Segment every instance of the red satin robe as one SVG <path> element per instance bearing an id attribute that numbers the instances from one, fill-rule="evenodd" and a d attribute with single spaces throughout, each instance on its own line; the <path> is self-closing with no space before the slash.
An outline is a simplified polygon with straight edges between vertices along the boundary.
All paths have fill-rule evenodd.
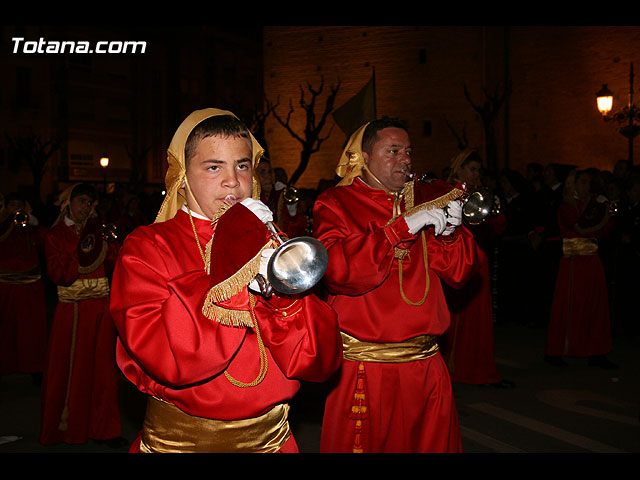
<path id="1" fill-rule="evenodd" d="M 584 357 L 607 354 L 612 348 L 612 338 L 607 286 L 604 268 L 600 256 L 594 255 L 562 256 L 560 260 L 547 335 L 545 354 L 551 356 L 561 356 Z M 600 237 L 610 231 L 612 223 L 608 222 L 600 229 L 587 235 L 578 233 L 575 227 L 586 208 L 597 209 L 597 204 L 585 205 L 578 202 L 576 206 L 566 202 L 560 205 L 558 212 L 559 227 L 563 238 L 590 237 Z M 599 208 L 607 208 L 603 204 Z"/>
<path id="2" fill-rule="evenodd" d="M 164 399 L 191 415 L 220 420 L 233 420 L 257 417 L 267 412 L 275 405 L 288 402 L 299 389 L 299 380 L 318 382 L 326 380 L 340 365 L 341 345 L 335 311 L 314 295 L 301 296 L 297 313 L 285 316 L 274 308 L 287 308 L 293 300 L 273 295 L 267 300 L 257 294 L 255 311 L 268 359 L 268 371 L 263 381 L 255 387 L 242 388 L 232 385 L 222 373 L 226 370 L 236 379 L 247 383 L 256 378 L 261 364 L 255 331 L 251 328 L 226 326 L 205 317 L 201 311 L 210 282 L 187 214 L 180 210 L 172 220 L 138 228 L 125 240 L 114 275 L 111 300 L 111 310 L 118 330 L 117 361 L 123 373 L 141 392 Z M 203 250 L 213 234 L 210 222 L 193 218 Z M 226 305 L 239 306 L 248 299 L 246 288 Z M 296 452 L 297 448 L 293 435 L 279 451 Z"/>
<path id="3" fill-rule="evenodd" d="M 9 275 L 30 272 L 45 274 L 40 267 L 40 255 L 44 250 L 44 237 L 47 231 L 43 227 L 31 225 L 21 226 L 13 225 L 13 217 L 8 217 L 0 226 L 0 264 L 0 375 L 16 373 L 38 373 L 43 371 L 47 346 L 47 319 L 44 283 L 42 278 L 25 283 L 8 278 Z"/>
<path id="4" fill-rule="evenodd" d="M 403 287 L 406 297 L 413 302 L 419 301 L 425 293 L 426 278 L 421 237 L 410 234 L 403 217 L 386 226 L 392 215 L 393 197 L 382 190 L 370 188 L 357 178 L 352 185 L 335 187 L 324 192 L 317 200 L 314 207 L 315 234 L 329 250 L 329 265 L 324 278 L 330 304 L 337 311 L 341 330 L 359 340 L 371 342 L 397 342 L 421 335 L 441 335 L 449 326 L 450 317 L 442 290 L 441 280 L 459 288 L 475 269 L 476 245 L 471 233 L 464 227 L 459 227 L 451 237 L 435 237 L 432 230 L 425 230 L 427 246 L 429 287 L 426 301 L 420 306 L 411 306 L 404 301 L 400 292 L 398 262 L 394 257 L 394 247 L 409 248 L 409 254 L 403 262 Z M 321 440 L 321 452 L 351 452 L 361 446 L 363 452 L 461 452 L 459 425 L 448 372 L 440 352 L 426 359 L 403 363 L 359 362 L 344 360 L 326 401 Z M 350 414 L 357 385 L 364 385 L 367 414 L 360 425 Z M 364 367 L 364 384 L 358 384 L 358 369 Z M 363 428 L 356 439 L 356 426 Z"/>
<path id="5" fill-rule="evenodd" d="M 493 311 L 489 262 L 488 255 L 479 248 L 479 266 L 477 274 L 471 278 L 462 289 L 444 288 L 451 316 L 451 326 L 441 338 L 440 346 L 450 373 L 451 380 L 456 383 L 463 383 L 475 385 L 496 383 L 502 379 L 495 362 L 494 345 Z M 504 215 L 486 219 L 484 224 L 471 228 L 479 245 L 502 233 L 504 219 Z"/>
<path id="6" fill-rule="evenodd" d="M 115 360 L 115 329 L 108 310 L 109 297 L 83 299 L 78 302 L 78 322 L 74 333 L 74 303 L 58 302 L 55 311 L 49 339 L 46 370 L 43 378 L 42 391 L 42 409 L 40 442 L 44 444 L 69 443 L 86 443 L 88 439 L 103 440 L 119 437 L 121 433 L 118 390 L 119 374 Z M 72 228 L 61 222 L 50 230 L 46 238 L 45 247 L 47 262 L 47 273 L 56 285 L 69 286 L 78 278 L 91 279 L 105 277 L 105 266 L 113 265 L 118 252 L 117 243 L 111 243 L 104 263 L 91 273 L 79 274 L 78 251 L 79 237 Z M 68 426 L 65 431 L 59 428 L 68 394 Z M 75 337 L 75 345 L 72 352 L 72 342 Z M 70 368 L 72 377 L 69 383 Z"/>

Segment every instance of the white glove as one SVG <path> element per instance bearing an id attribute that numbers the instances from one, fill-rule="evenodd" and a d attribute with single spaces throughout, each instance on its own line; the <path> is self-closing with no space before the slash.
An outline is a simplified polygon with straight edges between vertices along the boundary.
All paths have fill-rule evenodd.
<path id="1" fill-rule="evenodd" d="M 452 234 L 455 229 L 462 223 L 462 206 L 461 202 L 457 200 L 452 200 L 444 209 L 447 220 L 447 225 L 442 234 L 443 235 L 448 235 Z"/>
<path id="2" fill-rule="evenodd" d="M 431 210 L 421 210 L 411 215 L 404 217 L 409 228 L 409 232 L 415 235 L 418 232 L 425 226 L 433 225 L 435 230 L 435 234 L 438 235 L 442 234 L 446 226 L 447 220 L 443 209 L 433 209 Z"/>
<path id="3" fill-rule="evenodd" d="M 268 222 L 273 221 L 273 214 L 269 208 L 262 202 L 258 200 L 249 197 L 239 202 L 250 210 L 264 223 Z"/>
<path id="4" fill-rule="evenodd" d="M 286 184 L 280 181 L 276 181 L 273 188 L 277 191 L 278 191 L 282 190 L 286 188 Z"/>
<path id="5" fill-rule="evenodd" d="M 276 249 L 266 249 L 262 251 L 259 270 L 259 274 L 263 276 L 266 281 L 267 279 L 267 271 L 268 263 L 271 257 L 274 253 Z M 248 288 L 254 292 L 259 294 L 262 293 L 258 282 L 255 278 L 249 283 Z"/>

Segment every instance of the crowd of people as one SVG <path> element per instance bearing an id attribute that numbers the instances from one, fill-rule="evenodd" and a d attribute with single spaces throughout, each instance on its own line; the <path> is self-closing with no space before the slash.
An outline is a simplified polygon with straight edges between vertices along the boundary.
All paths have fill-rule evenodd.
<path id="1" fill-rule="evenodd" d="M 131 452 L 298 452 L 288 421 L 289 403 L 304 380 L 329 384 L 322 429 L 321 452 L 459 452 L 463 450 L 451 382 L 503 388 L 517 387 L 499 373 L 494 356 L 494 325 L 513 322 L 548 331 L 544 359 L 554 367 L 566 366 L 563 356 L 582 357 L 597 368 L 617 368 L 608 358 L 614 334 L 637 335 L 640 329 L 631 312 L 637 265 L 640 260 L 640 170 L 621 159 L 611 172 L 556 163 L 528 163 L 523 173 L 509 168 L 491 173 L 477 150 L 467 149 L 454 157 L 447 169 L 411 181 L 412 149 L 408 128 L 403 121 L 386 117 L 365 124 L 352 135 L 337 163 L 335 179 L 320 180 L 316 189 L 295 189 L 282 168 L 273 167 L 259 143 L 233 113 L 213 108 L 195 111 L 178 128 L 169 147 L 166 193 L 163 197 L 117 188 L 107 196 L 85 182 L 71 185 L 57 196 L 56 207 L 34 212 L 27 199 L 15 192 L 5 195 L 0 212 L 0 375 L 31 374 L 42 390 L 40 443 L 84 443 L 91 439 L 122 447 L 118 387 L 121 375 L 147 396 L 146 414 Z M 326 247 L 329 259 L 323 281 L 304 295 L 267 294 L 257 285 L 278 245 L 267 225 L 274 222 L 287 237 L 314 236 Z M 473 191 L 490 200 L 490 214 L 480 222 L 465 221 L 463 202 Z M 55 302 L 48 301 L 47 288 L 55 292 Z"/>

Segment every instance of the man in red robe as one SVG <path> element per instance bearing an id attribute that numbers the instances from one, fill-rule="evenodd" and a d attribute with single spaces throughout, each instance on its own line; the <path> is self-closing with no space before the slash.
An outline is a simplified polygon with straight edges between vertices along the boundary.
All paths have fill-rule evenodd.
<path id="1" fill-rule="evenodd" d="M 41 256 L 44 251 L 44 239 L 47 229 L 39 225 L 37 219 L 29 211 L 28 203 L 23 197 L 14 193 L 5 197 L 5 208 L 0 211 L 0 375 L 19 373 L 31 374 L 36 382 L 39 381 L 44 368 L 47 340 L 47 324 L 45 291 L 41 266 Z"/>
<path id="2" fill-rule="evenodd" d="M 299 388 L 300 380 L 323 382 L 339 367 L 341 346 L 336 314 L 327 304 L 311 294 L 262 296 L 256 280 L 274 251 L 275 244 L 265 225 L 274 218 L 266 205 L 259 201 L 259 187 L 253 168 L 264 151 L 246 128 L 230 111 L 204 108 L 189 115 L 175 133 L 168 152 L 167 194 L 154 224 L 138 228 L 125 239 L 114 277 L 111 308 L 118 330 L 117 362 L 125 376 L 149 397 L 143 429 L 130 451 L 141 452 L 298 452 L 288 421 L 289 402 Z"/>
<path id="3" fill-rule="evenodd" d="M 405 122 L 384 118 L 361 127 L 351 138 L 340 160 L 337 172 L 344 180 L 318 197 L 314 209 L 315 235 L 328 249 L 329 261 L 325 281 L 329 304 L 337 311 L 343 340 L 343 360 L 326 401 L 321 440 L 321 452 L 460 452 L 462 447 L 458 419 L 447 368 L 438 349 L 436 338 L 449 328 L 449 314 L 440 282 L 460 287 L 474 271 L 478 249 L 472 235 L 461 223 L 460 191 L 441 181 L 419 185 L 408 181 L 411 164 L 411 145 Z"/>
<path id="4" fill-rule="evenodd" d="M 613 221 L 609 214 L 608 202 L 603 198 L 599 198 L 591 190 L 591 174 L 586 170 L 573 170 L 567 178 L 564 189 L 564 200 L 558 210 L 558 222 L 562 238 L 563 255 L 560 260 L 547 335 L 545 360 L 556 367 L 566 365 L 562 356 L 587 358 L 590 365 L 611 369 L 617 366 L 605 357 L 612 347 L 611 321 L 605 272 L 598 250 L 598 242 L 611 232 Z"/>
<path id="5" fill-rule="evenodd" d="M 491 385 L 495 387 L 512 387 L 513 383 L 503 379 L 497 369 L 494 352 L 493 304 L 489 263 L 489 256 L 494 241 L 504 230 L 504 214 L 493 217 L 488 217 L 480 224 L 469 227 L 480 248 L 479 262 L 480 266 L 476 275 L 471 278 L 463 288 L 456 289 L 445 286 L 444 290 L 451 316 L 451 326 L 441 338 L 441 347 L 453 382 L 477 385 Z M 482 159 L 477 152 L 471 149 L 465 149 L 453 158 L 448 183 L 465 183 L 468 193 L 482 188 L 481 179 Z"/>
<path id="6" fill-rule="evenodd" d="M 46 367 L 42 387 L 42 408 L 40 442 L 47 445 L 63 442 L 72 444 L 85 443 L 90 439 L 110 442 L 109 446 L 118 447 L 123 446 L 119 409 L 119 374 L 115 361 L 115 329 L 109 313 L 109 284 L 108 277 L 112 270 L 118 250 L 117 242 L 108 243 L 102 237 L 102 222 L 95 216 L 94 207 L 96 193 L 92 185 L 76 184 L 65 190 L 60 196 L 61 213 L 46 237 L 45 249 L 48 275 L 57 286 L 58 300 L 50 332 Z"/>

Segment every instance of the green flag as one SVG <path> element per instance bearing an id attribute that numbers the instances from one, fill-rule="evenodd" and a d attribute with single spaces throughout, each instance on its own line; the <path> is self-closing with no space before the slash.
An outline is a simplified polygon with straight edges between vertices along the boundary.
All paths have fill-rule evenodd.
<path id="1" fill-rule="evenodd" d="M 373 71 L 371 78 L 363 88 L 354 96 L 333 112 L 333 117 L 335 122 L 344 132 L 348 138 L 360 127 L 367 122 L 374 120 L 376 116 L 375 87 L 375 71 Z"/>

